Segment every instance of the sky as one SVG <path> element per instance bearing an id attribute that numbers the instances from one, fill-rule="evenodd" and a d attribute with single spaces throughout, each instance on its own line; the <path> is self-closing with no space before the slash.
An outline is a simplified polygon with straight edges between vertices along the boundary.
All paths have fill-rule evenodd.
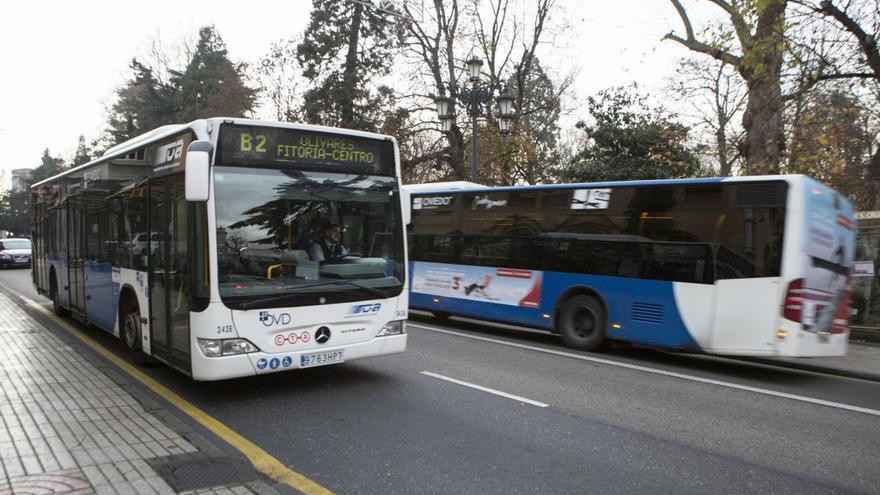
<path id="1" fill-rule="evenodd" d="M 311 0 L 248 2 L 181 2 L 177 0 L 152 0 L 148 3 L 121 0 L 83 2 L 32 0 L 24 2 L 6 2 L 0 24 L 0 171 L 9 169 L 37 167 L 44 149 L 49 148 L 52 155 L 73 156 L 80 133 L 90 140 L 101 134 L 116 89 L 129 77 L 128 64 L 133 57 L 145 55 L 150 39 L 160 39 L 166 44 L 194 38 L 200 26 L 214 24 L 226 42 L 232 60 L 254 62 L 266 53 L 271 43 L 301 33 L 308 24 Z M 661 92 L 678 58 L 687 55 L 686 49 L 660 38 L 672 29 L 681 31 L 680 22 L 668 0 L 558 0 L 564 13 L 554 23 L 567 25 L 554 41 L 538 50 L 543 63 L 557 74 L 573 71 L 576 75 L 570 102 L 571 106 L 602 89 L 635 82 L 648 91 Z"/>

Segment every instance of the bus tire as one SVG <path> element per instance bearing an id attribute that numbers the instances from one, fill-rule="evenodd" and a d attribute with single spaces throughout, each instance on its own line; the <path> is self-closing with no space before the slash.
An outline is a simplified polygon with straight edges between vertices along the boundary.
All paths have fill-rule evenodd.
<path id="1" fill-rule="evenodd" d="M 69 311 L 61 305 L 59 292 L 58 287 L 57 279 L 53 272 L 51 277 L 50 292 L 51 290 L 50 296 L 52 300 L 53 311 L 57 316 L 62 317 L 66 317 L 69 315 Z"/>
<path id="2" fill-rule="evenodd" d="M 563 341 L 568 347 L 586 351 L 592 351 L 597 349 L 605 342 L 606 324 L 606 318 L 605 311 L 601 303 L 594 297 L 587 295 L 575 295 L 567 300 L 563 305 L 559 314 L 558 325 L 558 330 Z"/>
<path id="3" fill-rule="evenodd" d="M 142 335 L 141 318 L 139 310 L 136 304 L 130 304 L 123 315 L 121 325 L 121 336 L 126 349 L 131 353 L 136 364 L 143 366 L 147 366 L 153 364 L 154 360 L 143 351 L 141 343 Z"/>

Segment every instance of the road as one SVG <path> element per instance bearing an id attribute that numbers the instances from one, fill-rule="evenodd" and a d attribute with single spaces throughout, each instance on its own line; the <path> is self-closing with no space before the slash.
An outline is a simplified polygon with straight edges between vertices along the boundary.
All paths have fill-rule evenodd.
<path id="1" fill-rule="evenodd" d="M 615 350 L 602 353 L 582 353 L 565 348 L 555 337 L 535 332 L 517 332 L 466 321 L 442 322 L 428 317 L 411 320 L 408 352 L 335 366 L 215 383 L 197 383 L 162 365 L 144 371 L 297 471 L 337 493 L 707 493 L 880 493 L 880 383 L 823 375 L 725 359 L 671 354 L 647 350 Z M 0 284 L 48 306 L 49 302 L 34 293 L 27 271 L 0 271 Z M 83 332 L 121 354 L 121 345 L 102 331 L 81 327 Z"/>

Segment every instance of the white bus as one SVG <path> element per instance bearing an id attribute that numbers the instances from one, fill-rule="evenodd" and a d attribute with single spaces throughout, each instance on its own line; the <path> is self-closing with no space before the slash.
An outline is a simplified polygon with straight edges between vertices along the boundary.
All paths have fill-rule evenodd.
<path id="1" fill-rule="evenodd" d="M 34 256 L 33 279 L 38 291 L 52 299 L 55 312 L 98 326 L 120 338 L 141 362 L 157 359 L 199 380 L 217 380 L 315 366 L 404 351 L 406 344 L 405 321 L 407 314 L 405 221 L 401 198 L 398 144 L 391 137 L 356 131 L 242 119 L 216 118 L 160 128 L 110 149 L 103 157 L 32 186 Z"/>
<path id="2" fill-rule="evenodd" d="M 854 255 L 855 223 L 853 206 L 840 193 L 806 176 L 776 176 L 503 187 L 411 185 L 412 226 L 410 236 L 411 308 L 431 311 L 439 317 L 460 316 L 529 326 L 557 332 L 568 346 L 591 351 L 608 339 L 676 350 L 732 355 L 805 357 L 845 355 L 849 331 L 849 277 Z"/>

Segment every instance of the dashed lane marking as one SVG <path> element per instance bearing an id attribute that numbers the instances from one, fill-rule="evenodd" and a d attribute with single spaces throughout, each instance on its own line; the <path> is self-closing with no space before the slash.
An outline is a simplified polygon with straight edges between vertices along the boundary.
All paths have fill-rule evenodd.
<path id="1" fill-rule="evenodd" d="M 612 366 L 702 383 L 751 392 L 759 394 L 793 400 L 876 416 L 880 416 L 880 410 L 873 409 L 820 399 L 728 382 L 642 366 L 606 359 L 539 347 L 458 332 L 420 324 L 408 323 L 407 328 L 417 328 L 429 331 L 446 334 L 528 350 Z"/>
<path id="2" fill-rule="evenodd" d="M 479 385 L 438 374 L 426 371 L 422 371 L 420 374 L 431 377 L 478 390 L 510 399 L 543 408 L 548 407 L 548 404 L 519 396 L 511 394 Z"/>

